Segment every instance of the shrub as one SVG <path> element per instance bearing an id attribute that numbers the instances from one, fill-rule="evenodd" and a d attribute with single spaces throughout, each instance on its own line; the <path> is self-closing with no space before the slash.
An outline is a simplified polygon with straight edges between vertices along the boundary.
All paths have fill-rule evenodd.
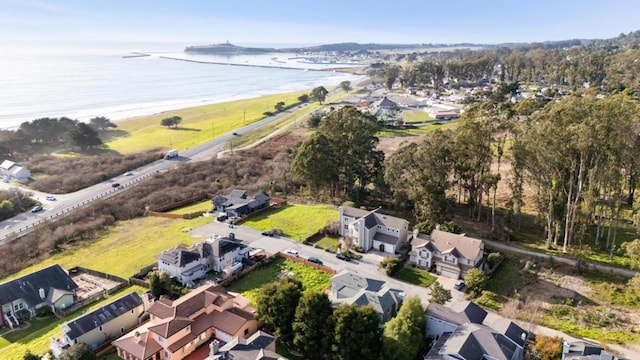
<path id="1" fill-rule="evenodd" d="M 497 252 L 493 253 L 490 253 L 487 257 L 487 265 L 488 265 L 490 269 L 494 269 L 496 265 L 500 262 L 502 256 L 501 253 Z"/>
<path id="2" fill-rule="evenodd" d="M 30 318 L 31 320 L 31 314 L 28 310 L 24 309 L 17 311 L 17 313 L 16 314 L 19 321 L 28 321 Z"/>
<path id="3" fill-rule="evenodd" d="M 563 341 L 561 337 L 554 337 L 542 335 L 536 335 L 535 345 L 533 350 L 537 358 L 542 359 L 558 359 L 562 357 L 562 345 Z"/>
<path id="4" fill-rule="evenodd" d="M 400 259 L 393 257 L 388 257 L 386 258 L 380 262 L 380 265 L 385 269 L 385 273 L 389 276 L 393 276 L 394 275 L 399 271 L 402 266 L 402 262 Z"/>

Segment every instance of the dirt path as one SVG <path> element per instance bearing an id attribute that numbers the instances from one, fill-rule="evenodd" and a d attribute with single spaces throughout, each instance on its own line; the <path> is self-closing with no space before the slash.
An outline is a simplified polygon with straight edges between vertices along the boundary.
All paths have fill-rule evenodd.
<path id="1" fill-rule="evenodd" d="M 572 266 L 577 266 L 577 260 L 556 255 L 544 254 L 525 249 L 512 245 L 495 241 L 483 239 L 485 246 L 489 249 L 500 251 L 505 251 L 529 256 L 545 260 L 552 258 L 554 262 Z M 584 260 L 585 264 L 590 268 L 595 269 L 599 271 L 618 275 L 630 278 L 636 275 L 637 271 L 610 266 L 586 260 Z"/>

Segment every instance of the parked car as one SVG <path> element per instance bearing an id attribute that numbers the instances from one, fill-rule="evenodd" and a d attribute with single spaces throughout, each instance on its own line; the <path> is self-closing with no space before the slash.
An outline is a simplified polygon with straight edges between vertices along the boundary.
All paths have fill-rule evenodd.
<path id="1" fill-rule="evenodd" d="M 309 257 L 307 260 L 310 262 L 315 263 L 319 265 L 323 265 L 323 262 L 319 259 L 315 257 Z"/>
<path id="2" fill-rule="evenodd" d="M 454 285 L 454 289 L 459 290 L 460 290 L 465 287 L 465 282 L 462 280 L 458 280 Z"/>
<path id="3" fill-rule="evenodd" d="M 118 183 L 113 183 L 111 184 L 112 188 L 116 188 L 120 187 L 120 184 Z"/>
<path id="4" fill-rule="evenodd" d="M 42 211 L 43 209 L 44 208 L 40 205 L 35 205 L 37 206 L 34 206 L 31 210 L 32 213 L 36 213 Z"/>
<path id="5" fill-rule="evenodd" d="M 273 231 L 269 231 L 271 230 L 267 231 L 263 231 L 261 234 L 264 236 L 272 237 L 274 235 Z"/>
<path id="6" fill-rule="evenodd" d="M 346 255 L 341 253 L 337 253 L 336 255 L 336 259 L 337 258 L 341 260 L 349 262 L 351 259 L 350 257 Z"/>
<path id="7" fill-rule="evenodd" d="M 48 195 L 44 198 L 48 201 L 56 201 L 56 198 L 55 197 L 51 195 Z"/>
<path id="8" fill-rule="evenodd" d="M 286 253 L 294 256 L 299 257 L 299 253 L 295 250 L 293 249 L 289 249 L 285 250 Z"/>
<path id="9" fill-rule="evenodd" d="M 124 173 L 124 176 L 131 176 L 134 174 L 130 171 L 128 171 Z"/>

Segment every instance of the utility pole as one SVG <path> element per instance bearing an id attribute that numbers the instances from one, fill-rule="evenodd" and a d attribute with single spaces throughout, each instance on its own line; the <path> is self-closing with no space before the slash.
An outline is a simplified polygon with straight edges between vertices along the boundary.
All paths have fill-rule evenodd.
<path id="1" fill-rule="evenodd" d="M 244 109 L 243 112 L 243 124 L 246 125 L 246 109 Z"/>

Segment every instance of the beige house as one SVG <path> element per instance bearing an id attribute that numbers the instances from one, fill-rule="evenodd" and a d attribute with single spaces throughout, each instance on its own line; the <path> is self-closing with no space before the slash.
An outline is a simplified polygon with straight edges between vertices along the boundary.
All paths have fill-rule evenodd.
<path id="1" fill-rule="evenodd" d="M 235 337 L 247 338 L 257 331 L 258 324 L 251 309 L 247 309 L 248 303 L 245 297 L 231 295 L 222 287 L 205 285 L 174 301 L 164 299 L 155 302 L 149 309 L 150 321 L 119 338 L 112 344 L 117 348 L 118 356 L 126 360 L 182 360 L 202 345 L 215 338 L 225 342 L 230 342 Z"/>
<path id="2" fill-rule="evenodd" d="M 440 230 L 437 226 L 430 235 L 422 234 L 415 230 L 413 235 L 412 248 L 409 261 L 415 264 L 419 267 L 428 269 L 435 266 L 438 274 L 457 279 L 464 276 L 468 270 L 475 267 L 482 269 L 483 264 L 484 244 L 482 240 L 466 236 L 465 234 L 456 234 Z"/>
<path id="3" fill-rule="evenodd" d="M 98 309 L 69 321 L 61 325 L 62 331 L 62 335 L 58 338 L 52 338 L 50 342 L 50 347 L 54 355 L 58 357 L 63 350 L 75 344 L 84 343 L 90 346 L 94 350 L 98 348 L 133 328 L 139 324 L 139 320 L 146 308 L 145 304 L 149 304 L 146 296 L 142 297 L 136 293 L 130 293 L 111 302 Z"/>

